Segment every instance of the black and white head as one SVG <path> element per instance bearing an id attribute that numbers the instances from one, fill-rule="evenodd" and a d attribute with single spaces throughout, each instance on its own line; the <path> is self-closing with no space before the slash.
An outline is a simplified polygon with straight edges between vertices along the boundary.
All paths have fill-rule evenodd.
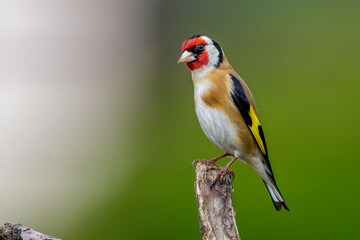
<path id="1" fill-rule="evenodd" d="M 192 71 L 193 74 L 200 74 L 206 72 L 211 69 L 219 67 L 222 62 L 224 58 L 224 54 L 221 48 L 217 42 L 204 35 L 194 35 L 185 40 L 182 46 L 182 54 L 177 63 L 181 63 L 183 62 L 187 63 L 188 68 Z"/>

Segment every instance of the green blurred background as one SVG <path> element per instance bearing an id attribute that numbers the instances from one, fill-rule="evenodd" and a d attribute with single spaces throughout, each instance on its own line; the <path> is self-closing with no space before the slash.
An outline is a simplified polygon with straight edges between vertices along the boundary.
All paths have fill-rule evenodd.
<path id="1" fill-rule="evenodd" d="M 195 34 L 204 34 L 217 41 L 222 47 L 229 61 L 247 83 L 255 97 L 267 141 L 271 163 L 279 186 L 291 211 L 276 211 L 260 178 L 245 164 L 238 162 L 232 165 L 235 175 L 233 198 L 238 228 L 242 239 L 360 239 L 360 179 L 359 175 L 360 159 L 359 136 L 360 104 L 360 1 L 165 1 L 106 1 L 100 4 L 104 16 L 110 8 L 115 17 L 121 9 L 131 8 L 130 14 L 125 18 L 119 17 L 103 26 L 113 31 L 121 29 L 120 22 L 128 24 L 136 33 L 129 37 L 128 31 L 119 31 L 119 39 L 126 38 L 125 43 L 111 42 L 108 47 L 118 49 L 119 60 L 113 60 L 113 73 L 104 73 L 98 79 L 111 75 L 114 86 L 104 90 L 104 95 L 115 95 L 98 108 L 106 108 L 107 119 L 101 119 L 96 124 L 109 126 L 104 137 L 99 137 L 90 144 L 83 144 L 80 152 L 91 152 L 98 144 L 104 147 L 95 154 L 69 158 L 72 162 L 65 166 L 60 179 L 68 179 L 66 170 L 77 166 L 76 176 L 56 199 L 62 203 L 65 197 L 66 202 L 59 211 L 54 211 L 59 203 L 54 200 L 48 203 L 46 209 L 38 205 L 34 211 L 8 213 L 2 221 L 21 222 L 38 230 L 67 239 L 201 239 L 193 186 L 194 172 L 189 168 L 194 159 L 209 159 L 222 153 L 203 134 L 196 117 L 193 102 L 193 89 L 190 72 L 184 64 L 176 64 L 184 39 Z M 83 107 L 93 109 L 92 103 L 85 101 Z M 47 196 L 48 189 L 39 189 L 40 194 Z M 90 46 L 101 52 L 103 45 Z M 77 70 L 80 76 L 86 70 Z M 70 3 L 66 9 L 74 7 Z M 78 11 L 88 11 L 79 7 Z M 225 165 L 226 159 L 219 164 Z M 82 180 L 79 187 L 78 178 Z"/>

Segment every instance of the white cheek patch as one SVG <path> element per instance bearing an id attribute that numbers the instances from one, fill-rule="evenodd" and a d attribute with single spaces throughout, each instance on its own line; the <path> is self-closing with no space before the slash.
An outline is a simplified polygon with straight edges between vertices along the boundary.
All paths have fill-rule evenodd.
<path id="1" fill-rule="evenodd" d="M 205 49 L 207 50 L 209 57 L 209 61 L 208 65 L 214 66 L 217 65 L 219 58 L 219 51 L 212 45 L 207 45 Z"/>

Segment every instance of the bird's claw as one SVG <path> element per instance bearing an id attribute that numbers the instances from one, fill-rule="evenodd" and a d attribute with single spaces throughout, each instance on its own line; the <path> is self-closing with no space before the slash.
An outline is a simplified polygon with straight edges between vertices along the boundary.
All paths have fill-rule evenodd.
<path id="1" fill-rule="evenodd" d="M 194 165 L 197 165 L 198 162 L 201 162 L 201 160 L 197 159 L 193 161 L 191 165 L 191 169 L 193 169 Z"/>
<path id="2" fill-rule="evenodd" d="M 219 171 L 216 177 L 213 181 L 210 187 L 210 189 L 212 189 L 218 180 L 223 181 L 225 176 L 227 175 L 231 176 L 230 177 L 232 183 L 235 177 L 234 172 L 231 170 L 225 168 L 217 167 L 214 166 L 210 169 L 215 170 L 219 170 Z"/>
<path id="3" fill-rule="evenodd" d="M 191 167 L 192 170 L 194 166 L 195 165 L 200 162 L 200 163 L 205 164 L 212 167 L 216 166 L 214 162 L 210 160 L 202 159 L 204 160 L 201 160 L 197 159 L 193 161 Z"/>

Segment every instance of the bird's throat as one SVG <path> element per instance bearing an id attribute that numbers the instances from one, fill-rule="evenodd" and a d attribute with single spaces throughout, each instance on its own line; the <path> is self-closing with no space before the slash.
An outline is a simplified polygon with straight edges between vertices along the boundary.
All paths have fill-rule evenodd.
<path id="1" fill-rule="evenodd" d="M 187 63 L 188 68 L 192 71 L 199 69 L 205 66 L 209 63 L 209 56 L 207 51 L 205 50 L 200 54 L 198 55 L 196 60 L 191 62 Z"/>

